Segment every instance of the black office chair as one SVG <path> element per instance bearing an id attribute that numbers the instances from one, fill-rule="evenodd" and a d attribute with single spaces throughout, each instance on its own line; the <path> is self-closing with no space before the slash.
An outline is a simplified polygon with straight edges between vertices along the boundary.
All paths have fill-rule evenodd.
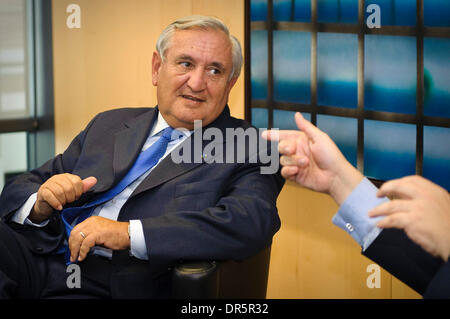
<path id="1" fill-rule="evenodd" d="M 252 257 L 240 262 L 233 261 L 213 262 L 188 262 L 178 265 L 174 268 L 172 280 L 172 297 L 179 299 L 205 299 L 209 298 L 232 299 L 264 299 L 266 296 L 271 246 L 269 246 Z"/>

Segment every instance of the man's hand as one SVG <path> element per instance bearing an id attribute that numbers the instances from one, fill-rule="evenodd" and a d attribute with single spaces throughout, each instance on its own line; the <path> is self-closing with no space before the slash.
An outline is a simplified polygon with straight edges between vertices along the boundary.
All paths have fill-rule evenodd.
<path id="1" fill-rule="evenodd" d="M 97 182 L 96 177 L 89 177 L 83 180 L 79 176 L 67 173 L 53 176 L 40 186 L 37 195 L 37 199 L 30 214 L 30 220 L 35 223 L 40 223 L 49 217 L 54 210 L 62 210 L 64 205 L 72 202 L 76 200 L 84 193 L 94 186 Z"/>
<path id="2" fill-rule="evenodd" d="M 281 156 L 280 162 L 283 167 L 281 171 L 282 176 L 289 180 L 296 182 L 300 185 L 313 190 L 330 194 L 338 204 L 341 204 L 350 193 L 363 179 L 363 175 L 352 166 L 345 158 L 336 145 L 329 136 L 304 119 L 300 113 L 296 113 L 295 116 L 296 123 L 301 132 L 293 130 L 269 131 L 263 132 L 262 136 L 267 139 L 279 141 L 279 152 L 284 156 Z"/>
<path id="3" fill-rule="evenodd" d="M 416 176 L 410 176 L 386 182 L 382 186 L 377 194 L 380 197 L 387 196 L 393 199 L 373 209 L 368 215 L 372 217 L 379 216 L 387 216 L 376 225 L 381 228 L 396 228 L 403 229 L 412 241 L 419 245 L 429 253 L 435 256 L 439 256 L 446 262 L 450 254 L 450 196 L 446 190 L 422 177 Z"/>
<path id="4" fill-rule="evenodd" d="M 130 240 L 128 232 L 128 228 L 129 222 L 120 222 L 97 216 L 92 216 L 75 226 L 71 232 L 68 242 L 68 245 L 71 253 L 70 262 L 80 261 L 84 260 L 93 246 L 102 246 L 114 250 L 119 250 L 128 249 L 130 246 Z"/>

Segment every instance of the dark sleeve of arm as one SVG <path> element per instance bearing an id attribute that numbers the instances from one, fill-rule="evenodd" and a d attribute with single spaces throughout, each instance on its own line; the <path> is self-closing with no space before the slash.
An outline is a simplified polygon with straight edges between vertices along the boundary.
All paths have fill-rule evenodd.
<path id="1" fill-rule="evenodd" d="M 433 279 L 444 265 L 442 259 L 433 257 L 409 239 L 403 230 L 393 229 L 384 229 L 369 247 L 362 253 L 364 255 L 377 263 L 390 273 L 419 293 L 419 294 L 424 295 Z M 448 285 L 447 292 L 450 293 L 450 285 Z M 450 277 L 450 273 L 447 272 L 447 277 Z"/>
<path id="2" fill-rule="evenodd" d="M 267 175 L 260 174 L 260 166 L 243 165 L 239 171 L 235 172 L 231 181 L 227 185 L 222 197 L 218 201 L 215 206 L 199 211 L 192 211 L 188 210 L 171 212 L 158 217 L 142 219 L 142 223 L 147 244 L 147 249 L 150 263 L 160 262 L 164 264 L 179 260 L 223 260 L 232 259 L 239 260 L 247 258 L 270 244 L 273 236 L 281 226 L 276 206 L 276 200 L 284 181 L 279 174 Z"/>
<path id="3" fill-rule="evenodd" d="M 40 186 L 53 175 L 65 173 L 70 173 L 75 165 L 79 156 L 85 135 L 88 129 L 96 119 L 93 119 L 85 130 L 80 133 L 71 143 L 67 149 L 63 154 L 59 154 L 42 165 L 42 166 L 31 171 L 20 175 L 8 182 L 5 186 L 0 196 L 0 218 L 7 221 L 25 202 L 32 194 L 37 192 Z"/>

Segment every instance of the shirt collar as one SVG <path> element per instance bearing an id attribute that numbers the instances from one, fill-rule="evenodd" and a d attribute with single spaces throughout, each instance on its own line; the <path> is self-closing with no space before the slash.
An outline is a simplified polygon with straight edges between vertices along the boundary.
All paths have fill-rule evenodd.
<path id="1" fill-rule="evenodd" d="M 150 137 L 152 137 L 156 135 L 162 131 L 166 128 L 170 126 L 169 125 L 164 118 L 161 113 L 162 112 L 158 112 L 158 116 L 156 120 L 155 124 L 154 124 L 150 134 Z M 181 133 L 186 136 L 190 136 L 193 131 L 189 131 L 189 130 L 184 129 L 182 130 L 176 130 L 176 131 Z"/>

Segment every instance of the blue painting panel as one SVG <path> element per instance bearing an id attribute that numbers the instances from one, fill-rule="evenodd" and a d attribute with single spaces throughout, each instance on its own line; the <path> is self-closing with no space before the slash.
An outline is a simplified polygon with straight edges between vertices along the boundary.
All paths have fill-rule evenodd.
<path id="1" fill-rule="evenodd" d="M 417 60 L 416 39 L 411 37 L 368 35 L 365 38 L 365 93 L 364 100 L 366 109 L 372 110 L 412 114 L 416 114 Z"/>
<path id="2" fill-rule="evenodd" d="M 416 125 L 407 124 L 365 120 L 364 125 L 364 175 L 383 180 L 388 180 L 409 175 L 414 175 L 416 171 Z"/>
<path id="3" fill-rule="evenodd" d="M 424 126 L 424 145 L 423 168 L 423 176 L 445 188 L 450 191 L 450 128 L 434 127 L 430 127 Z"/>
<path id="4" fill-rule="evenodd" d="M 424 45 L 424 114 L 429 116 L 450 117 L 450 39 L 430 38 L 424 38 Z"/>
<path id="5" fill-rule="evenodd" d="M 309 22 L 311 19 L 311 0 L 273 0 L 273 13 L 275 21 L 286 21 Z"/>
<path id="6" fill-rule="evenodd" d="M 273 31 L 273 61 L 274 99 L 278 101 L 282 101 L 304 103 L 310 103 L 311 98 L 310 79 L 310 56 L 311 34 L 306 32 L 286 31 Z"/>
<path id="7" fill-rule="evenodd" d="M 251 31 L 251 68 L 250 72 L 251 76 L 251 91 L 252 99 L 267 99 L 268 60 L 268 52 L 267 31 L 263 30 Z"/>
<path id="8" fill-rule="evenodd" d="M 318 51 L 317 55 L 318 67 L 317 71 L 318 83 L 318 101 L 319 105 L 334 106 L 352 108 L 357 108 L 357 60 L 358 44 L 357 35 L 351 34 L 323 33 L 318 33 Z"/>
<path id="9" fill-rule="evenodd" d="M 263 21 L 267 20 L 267 0 L 251 0 L 250 3 L 250 17 L 251 21 Z"/>
<path id="10" fill-rule="evenodd" d="M 424 0 L 424 22 L 425 26 L 438 27 L 450 27 L 450 1 L 446 0 Z"/>
<path id="11" fill-rule="evenodd" d="M 274 128 L 278 128 L 281 130 L 299 130 L 297 126 L 295 121 L 295 117 L 294 117 L 296 112 L 292 111 L 278 110 L 274 110 L 273 113 L 273 126 Z M 307 120 L 310 121 L 311 117 L 310 113 L 306 113 L 302 112 L 303 117 Z"/>
<path id="12" fill-rule="evenodd" d="M 318 20 L 319 22 L 328 23 L 356 23 L 358 20 L 358 1 L 352 0 L 317 0 Z"/>
<path id="13" fill-rule="evenodd" d="M 381 18 L 381 27 L 386 26 L 416 26 L 416 1 L 408 0 L 369 0 L 365 2 L 366 7 L 367 9 L 370 5 L 375 4 L 379 6 Z M 367 20 L 368 16 L 374 13 L 370 9 L 368 13 L 366 8 L 365 19 Z"/>
<path id="14" fill-rule="evenodd" d="M 329 135 L 332 140 L 334 141 L 346 158 L 352 165 L 356 167 L 357 163 L 357 119 L 340 117 L 324 115 L 317 115 L 317 127 Z"/>
<path id="15" fill-rule="evenodd" d="M 264 108 L 252 108 L 251 111 L 251 124 L 256 127 L 259 128 L 263 128 L 267 129 L 269 125 L 268 124 L 268 110 Z"/>

